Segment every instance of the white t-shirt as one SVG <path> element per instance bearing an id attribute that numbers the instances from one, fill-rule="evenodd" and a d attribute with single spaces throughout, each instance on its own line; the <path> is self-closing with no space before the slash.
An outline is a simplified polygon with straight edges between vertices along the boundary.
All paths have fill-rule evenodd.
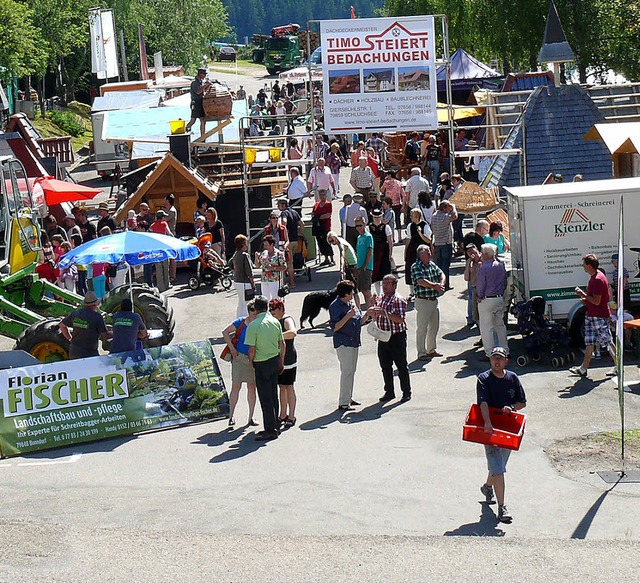
<path id="1" fill-rule="evenodd" d="M 408 204 L 409 208 L 413 208 L 417 205 L 418 199 L 418 194 L 421 192 L 430 192 L 430 188 L 428 180 L 418 175 L 413 175 L 406 183 L 404 188 L 406 193 L 408 196 Z"/>

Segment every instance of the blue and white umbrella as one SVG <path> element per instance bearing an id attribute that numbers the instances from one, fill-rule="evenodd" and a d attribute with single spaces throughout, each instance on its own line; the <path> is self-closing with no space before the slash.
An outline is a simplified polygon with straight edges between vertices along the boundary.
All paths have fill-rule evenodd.
<path id="1" fill-rule="evenodd" d="M 92 240 L 79 246 L 63 255 L 59 262 L 59 268 L 64 269 L 73 264 L 88 265 L 99 263 L 108 263 L 112 264 L 125 263 L 131 266 L 160 262 L 170 258 L 179 261 L 195 259 L 200 256 L 200 249 L 192 244 L 170 236 L 147 232 L 125 231 Z"/>

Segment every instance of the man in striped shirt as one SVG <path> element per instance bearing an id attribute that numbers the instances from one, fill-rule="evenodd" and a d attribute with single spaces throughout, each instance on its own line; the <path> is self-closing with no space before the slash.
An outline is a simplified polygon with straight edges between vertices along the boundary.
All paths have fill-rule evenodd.
<path id="1" fill-rule="evenodd" d="M 388 274 L 383 277 L 382 286 L 383 295 L 375 299 L 375 304 L 367 310 L 367 315 L 375 320 L 380 329 L 390 331 L 391 335 L 387 342 L 378 341 L 377 353 L 384 380 L 384 394 L 378 401 L 385 403 L 395 398 L 393 364 L 397 367 L 402 393 L 401 402 L 408 402 L 411 398 L 410 378 L 407 362 L 407 336 L 406 315 L 407 301 L 397 293 L 398 278 L 392 274 Z"/>

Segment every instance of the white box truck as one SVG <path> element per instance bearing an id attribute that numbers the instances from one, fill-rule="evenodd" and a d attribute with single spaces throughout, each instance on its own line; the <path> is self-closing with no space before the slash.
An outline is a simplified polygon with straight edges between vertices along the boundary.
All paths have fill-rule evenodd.
<path id="1" fill-rule="evenodd" d="M 547 313 L 554 321 L 566 321 L 573 341 L 580 344 L 585 309 L 575 294 L 575 286 L 585 287 L 589 279 L 582 266 L 582 257 L 588 253 L 596 254 L 610 281 L 613 273 L 611 258 L 618 250 L 619 216 L 620 201 L 623 200 L 624 264 L 630 274 L 630 288 L 633 304 L 640 304 L 640 272 L 638 260 L 640 256 L 640 177 L 506 188 L 512 255 L 512 281 L 517 301 L 541 295 L 547 302 Z"/>

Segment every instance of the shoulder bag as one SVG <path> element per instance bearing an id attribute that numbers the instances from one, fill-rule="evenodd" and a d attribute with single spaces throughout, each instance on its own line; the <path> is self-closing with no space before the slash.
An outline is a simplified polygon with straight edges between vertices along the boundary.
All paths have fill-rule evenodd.
<path id="1" fill-rule="evenodd" d="M 230 362 L 232 361 L 232 355 L 230 349 L 228 345 L 226 345 L 220 354 L 220 358 L 225 361 Z M 240 325 L 237 329 L 231 341 L 234 347 L 236 347 L 241 333 L 245 325 L 245 321 L 243 320 Z"/>
<path id="2" fill-rule="evenodd" d="M 388 342 L 391 336 L 391 330 L 383 330 L 378 326 L 376 317 L 367 325 L 367 332 L 377 341 L 384 342 Z M 388 317 L 385 312 L 384 316 L 387 321 L 390 328 L 390 321 Z"/>

